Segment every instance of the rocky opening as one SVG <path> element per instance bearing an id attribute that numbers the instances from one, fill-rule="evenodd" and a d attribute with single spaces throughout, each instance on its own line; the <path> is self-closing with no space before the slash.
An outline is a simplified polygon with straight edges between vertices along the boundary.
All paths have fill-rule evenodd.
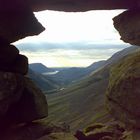
<path id="1" fill-rule="evenodd" d="M 34 16 L 33 11 L 37 10 L 52 9 L 56 10 L 73 11 L 82 11 L 100 9 L 118 9 L 125 8 L 130 9 L 125 12 L 114 18 L 114 24 L 115 28 L 119 31 L 122 40 L 131 44 L 139 45 L 139 8 L 137 0 L 133 1 L 118 1 L 118 4 L 114 1 L 108 1 L 107 3 L 104 1 L 98 1 L 93 2 L 89 1 L 85 3 L 83 0 L 77 2 L 71 1 L 66 2 L 66 1 L 39 1 L 17 1 L 15 0 L 11 2 L 7 0 L 5 1 L 2 0 L 0 3 L 0 19 L 1 17 L 0 26 L 0 59 L 1 57 L 0 66 L 0 81 L 1 85 L 0 90 L 1 90 L 0 95 L 0 120 L 2 129 L 12 126 L 12 134 L 16 134 L 11 138 L 16 139 L 17 133 L 20 129 L 19 137 L 24 134 L 26 137 L 25 139 L 36 139 L 44 135 L 45 135 L 42 139 L 48 139 L 50 138 L 46 135 L 51 132 L 59 132 L 61 129 L 54 126 L 46 127 L 46 124 L 41 126 L 36 123 L 30 123 L 35 120 L 40 119 L 47 116 L 48 111 L 46 98 L 38 88 L 34 85 L 30 79 L 26 77 L 28 69 L 28 60 L 26 56 L 20 55 L 18 49 L 14 46 L 9 44 L 15 41 L 23 38 L 27 36 L 36 35 L 43 31 L 44 29 Z M 137 116 L 130 116 L 130 120 L 126 121 L 125 117 L 133 111 L 133 106 L 136 104 L 132 104 L 132 109 L 129 105 L 127 106 L 131 108 L 123 109 L 123 117 L 118 117 L 114 112 L 118 103 L 122 105 L 124 105 L 119 98 L 114 99 L 113 93 L 122 93 L 114 88 L 112 93 L 112 87 L 117 85 L 110 83 L 110 86 L 108 96 L 108 100 L 110 111 L 113 115 L 115 117 L 125 124 L 126 122 L 130 127 L 131 131 L 134 136 L 133 138 L 137 139 L 139 133 L 137 125 L 139 121 L 139 108 L 137 108 L 136 112 L 132 112 Z M 86 140 L 91 139 L 111 139 L 112 135 L 118 138 L 127 140 L 129 138 L 123 133 L 125 128 L 121 128 L 116 123 L 114 131 L 119 131 L 121 136 L 115 136 L 119 133 L 110 133 L 106 132 L 98 134 L 99 133 L 85 135 L 81 133 L 77 132 L 77 138 Z M 132 65 L 133 70 L 132 71 L 128 68 L 131 72 L 134 70 L 139 71 L 134 67 L 139 65 L 139 54 L 126 59 L 135 60 L 134 62 L 129 61 L 130 65 Z M 136 75 L 130 75 L 131 82 L 128 82 L 129 84 L 134 83 L 133 80 L 139 85 L 139 73 L 136 73 Z M 118 85 L 126 80 L 118 76 Z M 8 140 L 8 135 L 7 137 L 5 132 L 1 137 Z M 62 135 L 67 130 L 63 129 L 58 135 Z M 117 69 L 123 65 L 125 65 L 125 61 L 124 63 L 114 68 Z M 123 89 L 123 83 L 118 87 Z M 32 130 L 28 136 L 29 131 L 26 130 L 28 129 Z M 122 94 L 117 96 L 123 97 L 125 95 Z M 139 93 L 139 89 L 133 94 Z M 28 125 L 21 125 L 21 123 L 25 123 Z M 7 133 L 11 134 L 10 129 Z M 108 128 L 103 127 L 105 131 Z M 68 136 L 74 139 L 76 139 L 72 136 Z M 128 98 L 131 97 L 128 93 Z M 117 104 L 114 105 L 114 100 Z M 125 67 L 125 68 L 127 73 L 127 67 Z M 130 104 L 127 101 L 126 104 Z M 122 71 L 121 67 L 119 70 Z M 139 96 L 137 96 L 139 100 Z M 24 140 L 24 136 L 22 139 Z"/>

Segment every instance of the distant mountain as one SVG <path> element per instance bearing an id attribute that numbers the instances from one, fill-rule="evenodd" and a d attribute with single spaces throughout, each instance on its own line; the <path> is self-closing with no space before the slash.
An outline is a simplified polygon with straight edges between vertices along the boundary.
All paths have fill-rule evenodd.
<path id="1" fill-rule="evenodd" d="M 52 69 L 47 67 L 41 63 L 31 63 L 30 65 L 29 63 L 29 68 L 34 71 L 40 73 L 51 72 L 55 71 Z"/>
<path id="2" fill-rule="evenodd" d="M 111 55 L 113 56 L 109 58 L 106 62 L 106 64 L 109 64 L 114 63 L 118 61 L 123 57 L 129 54 L 133 53 L 139 49 L 140 47 L 138 46 L 131 46 L 129 47 L 128 47 L 120 51 L 119 51 L 113 55 Z"/>
<path id="3" fill-rule="evenodd" d="M 36 72 L 40 73 L 44 73 L 45 78 L 45 79 L 49 79 L 48 78 L 59 84 L 61 87 L 65 87 L 71 84 L 73 84 L 85 78 L 99 69 L 106 65 L 109 65 L 116 62 L 120 59 L 128 54 L 134 52 L 137 48 L 138 50 L 138 46 L 133 46 L 125 49 L 114 54 L 111 58 L 106 61 L 105 60 L 97 62 L 96 62 L 85 68 L 80 67 L 62 68 L 48 68 L 42 64 L 40 63 L 34 63 L 29 65 L 30 69 L 31 69 Z M 55 73 L 56 74 L 46 75 L 45 73 L 53 73 L 51 72 Z M 55 72 L 55 71 L 59 71 L 56 73 Z"/>
<path id="4" fill-rule="evenodd" d="M 104 60 L 100 61 L 99 61 L 92 64 L 86 68 L 88 71 L 92 71 L 96 70 L 101 67 L 105 65 L 106 61 Z"/>
<path id="5" fill-rule="evenodd" d="M 106 62 L 104 66 L 99 69 L 95 71 L 88 77 L 87 77 L 74 85 L 68 87 L 62 90 L 55 94 L 51 95 L 48 96 L 49 111 L 50 111 L 47 121 L 60 122 L 65 122 L 71 125 L 71 129 L 73 130 L 87 127 L 87 126 L 92 124 L 90 123 L 101 122 L 106 122 L 110 121 L 111 117 L 108 113 L 106 109 L 105 102 L 105 92 L 107 88 L 109 80 L 110 68 L 111 70 L 112 66 L 128 55 L 135 52 L 140 51 L 140 48 L 136 46 L 132 46 L 132 47 L 127 48 L 115 54 L 109 59 Z"/>
<path id="6" fill-rule="evenodd" d="M 50 75 L 51 78 L 58 82 L 63 86 L 66 86 L 76 82 L 84 78 L 90 74 L 92 72 L 103 66 L 105 63 L 105 61 L 98 61 L 100 62 L 96 62 L 89 66 L 85 68 L 79 67 L 74 67 L 60 70 L 59 72 L 53 75 Z"/>
<path id="7" fill-rule="evenodd" d="M 33 71 L 34 70 L 29 69 L 28 74 L 28 75 L 35 83 L 42 91 L 47 92 L 53 91 L 58 89 L 59 87 L 59 85 L 51 79 L 48 77 L 44 77 L 43 75 Z"/>

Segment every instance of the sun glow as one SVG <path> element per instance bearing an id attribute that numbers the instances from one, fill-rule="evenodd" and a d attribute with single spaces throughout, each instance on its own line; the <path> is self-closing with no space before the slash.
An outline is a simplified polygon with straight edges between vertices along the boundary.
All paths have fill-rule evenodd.
<path id="1" fill-rule="evenodd" d="M 120 40 L 120 36 L 114 28 L 112 18 L 122 12 L 122 10 L 112 11 L 91 11 L 80 13 L 82 12 L 76 13 L 70 13 L 51 11 L 46 11 L 35 13 L 35 15 L 37 18 L 43 25 L 46 29 L 44 32 L 37 36 L 32 37 L 28 37 L 22 40 L 15 43 L 21 49 L 21 53 L 23 53 L 28 56 L 30 63 L 39 62 L 43 63 L 49 67 L 76 66 L 87 66 L 94 62 L 99 60 L 106 59 L 119 50 L 124 48 L 124 43 Z M 102 45 L 112 45 L 112 48 L 109 49 L 105 48 L 97 49 Z M 30 49 L 29 53 L 28 50 L 24 50 L 26 46 L 20 47 L 20 46 L 25 43 L 28 45 L 28 49 Z M 120 44 L 120 48 L 114 48 L 114 44 Z M 88 50 L 88 46 L 93 46 L 93 48 Z M 84 44 L 86 44 L 85 49 Z M 43 49 L 41 47 L 44 45 Z M 33 50 L 39 48 L 35 51 Z M 71 44 L 71 48 L 69 47 Z M 98 44 L 98 48 L 97 47 Z"/>

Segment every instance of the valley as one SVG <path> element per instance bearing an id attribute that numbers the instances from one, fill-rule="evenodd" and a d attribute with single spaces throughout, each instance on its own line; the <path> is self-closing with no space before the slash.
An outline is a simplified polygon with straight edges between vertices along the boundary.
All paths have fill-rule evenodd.
<path id="1" fill-rule="evenodd" d="M 128 55 L 135 52 L 139 52 L 140 50 L 137 46 L 131 46 L 113 55 L 112 57 L 105 61 L 102 61 L 94 63 L 90 66 L 86 68 L 73 68 L 62 70 L 52 76 L 49 76 L 48 80 L 53 79 L 57 84 L 58 82 L 58 89 L 52 94 L 47 93 L 47 91 L 45 92 L 47 97 L 49 108 L 49 114 L 46 120 L 48 122 L 60 123 L 64 122 L 70 125 L 72 131 L 85 128 L 93 123 L 106 123 L 112 119 L 112 118 L 108 113 L 106 106 L 106 99 L 105 94 L 108 86 L 109 80 L 110 71 L 112 67 L 113 66 L 124 58 Z M 67 79 L 65 84 L 64 81 L 65 77 Z M 64 78 L 62 79 L 60 78 L 63 74 Z M 62 73 L 62 74 L 60 77 L 60 73 Z M 56 80 L 54 77 L 57 77 Z M 45 75 L 45 79 L 47 79 Z"/>

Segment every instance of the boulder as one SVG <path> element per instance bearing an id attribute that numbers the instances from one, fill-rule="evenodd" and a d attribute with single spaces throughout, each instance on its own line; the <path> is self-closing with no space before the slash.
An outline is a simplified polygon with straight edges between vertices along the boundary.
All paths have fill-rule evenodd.
<path id="1" fill-rule="evenodd" d="M 36 87 L 36 86 L 30 79 L 25 77 L 24 81 L 25 83 L 25 87 L 22 93 L 22 95 L 19 101 L 12 105 L 9 110 L 9 114 L 7 116 L 7 120 L 11 120 L 12 123 L 25 123 L 33 121 L 39 119 L 43 119 L 41 118 L 47 117 L 48 113 L 48 107 L 46 99 L 46 96 L 42 93 L 40 89 Z M 9 117 L 10 115 L 10 118 Z"/>
<path id="2" fill-rule="evenodd" d="M 140 56 L 140 52 L 138 51 L 124 58 L 114 66 L 111 70 L 109 85 L 107 93 L 107 105 L 110 112 L 115 118 L 123 122 L 127 126 L 125 127 L 136 128 L 140 128 L 140 118 L 139 120 L 140 114 L 140 103 L 139 105 L 140 97 Z"/>
<path id="3" fill-rule="evenodd" d="M 84 132 L 87 133 L 94 131 L 94 130 L 103 128 L 105 125 L 101 123 L 96 123 L 92 125 L 87 127 Z"/>
<path id="4" fill-rule="evenodd" d="M 140 45 L 140 39 L 139 41 L 140 35 L 140 25 L 139 27 L 140 23 L 140 9 L 132 9 L 130 10 L 124 11 L 124 12 L 117 16 L 113 19 L 114 21 L 114 27 L 117 29 L 121 36 L 121 38 L 124 42 L 129 43 L 133 45 Z"/>
<path id="5" fill-rule="evenodd" d="M 14 5 L 15 0 L 13 1 L 12 1 L 11 5 L 7 4 L 8 2 L 9 4 L 9 0 L 6 0 L 4 3 L 4 0 L 0 2 L 0 36 L 5 39 L 9 41 L 11 43 L 28 36 L 37 35 L 43 31 L 44 31 L 44 28 L 38 21 L 35 17 L 33 13 L 29 7 L 24 4 L 21 4 L 21 0 Z"/>
<path id="6" fill-rule="evenodd" d="M 16 59 L 12 65 L 11 68 L 8 69 L 12 69 L 10 70 L 15 73 L 21 73 L 19 74 L 26 75 L 28 72 L 28 58 L 26 56 L 22 55 L 18 55 Z"/>
<path id="7" fill-rule="evenodd" d="M 4 121 L 3 120 L 3 116 L 4 118 L 11 105 L 18 101 L 19 101 L 20 98 L 22 94 L 22 92 L 24 88 L 24 83 L 23 76 L 19 75 L 20 74 L 15 74 L 8 72 L 0 72 L 0 122 Z"/>
<path id="8" fill-rule="evenodd" d="M 99 140 L 104 137 L 107 136 L 112 137 L 113 136 L 113 132 L 105 131 L 104 131 L 93 133 L 86 135 L 81 131 L 78 130 L 74 136 L 79 140 Z"/>
<path id="9" fill-rule="evenodd" d="M 6 45 L 2 46 L 4 45 L 0 46 L 0 65 L 11 65 L 9 64 L 13 63 L 13 60 L 14 62 L 16 58 L 19 54 L 19 50 L 14 46 L 12 45 L 4 46 Z"/>
<path id="10" fill-rule="evenodd" d="M 125 130 L 123 126 L 118 122 L 113 120 L 111 120 L 111 121 L 105 124 L 96 124 L 98 123 L 93 124 L 86 128 L 87 131 L 85 132 L 85 136 L 83 134 L 84 134 L 83 132 L 79 131 L 78 130 L 75 136 L 80 140 L 120 140 L 121 136 L 122 137 Z M 81 138 L 83 137 L 83 139 Z M 86 138 L 84 139 L 84 138 L 84 137 Z"/>
<path id="11" fill-rule="evenodd" d="M 16 50 L 14 54 L 11 50 L 11 54 L 9 51 L 9 53 L 7 52 L 6 54 L 6 51 L 5 52 L 3 51 L 4 52 L 1 56 L 0 54 L 0 71 L 7 72 L 17 73 L 22 75 L 26 75 L 28 72 L 28 58 L 26 56 L 18 54 L 17 52 L 16 54 Z M 7 47 L 6 47 L 2 50 L 8 50 L 7 49 Z M 1 47 L 0 49 L 1 51 Z"/>
<path id="12" fill-rule="evenodd" d="M 38 121 L 27 124 L 23 124 L 17 125 L 13 127 L 9 127 L 7 130 L 2 133 L 0 133 L 0 139 L 3 140 L 55 140 L 77 140 L 70 132 L 66 132 L 61 129 L 63 128 L 58 128 L 57 126 L 46 123 L 46 121 L 42 120 L 43 121 Z M 57 127 L 57 131 L 56 129 Z"/>

